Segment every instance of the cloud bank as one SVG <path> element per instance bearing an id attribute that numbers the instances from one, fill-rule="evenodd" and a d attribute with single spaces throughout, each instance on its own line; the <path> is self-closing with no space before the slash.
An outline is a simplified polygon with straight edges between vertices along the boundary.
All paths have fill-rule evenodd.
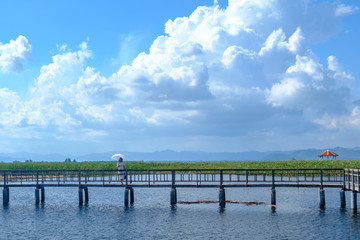
<path id="1" fill-rule="evenodd" d="M 77 51 L 64 50 L 53 56 L 51 63 L 43 66 L 30 91 L 31 98 L 24 100 L 10 89 L 0 89 L 0 134 L 12 138 L 38 139 L 45 142 L 51 139 L 65 146 L 65 140 L 72 144 L 77 141 L 89 146 L 99 144 L 103 147 L 145 151 L 156 149 L 234 151 L 281 149 L 337 144 L 360 132 L 360 112 L 359 95 L 355 88 L 355 80 L 350 74 L 345 72 L 335 56 L 328 56 L 327 60 L 321 59 L 309 49 L 309 44 L 319 43 L 338 33 L 341 19 L 356 12 L 357 8 L 340 3 L 278 0 L 264 1 L 229 1 L 227 8 L 221 8 L 217 5 L 209 7 L 198 7 L 190 16 L 169 20 L 165 25 L 165 34 L 156 38 L 147 53 L 141 53 L 128 65 L 124 65 L 109 77 L 105 77 L 93 67 L 87 65 L 87 61 L 93 55 L 86 42 L 80 44 Z M 31 46 L 25 37 L 19 36 L 17 40 L 0 46 L 0 71 L 22 70 L 21 60 L 31 58 Z M 334 136 L 325 139 L 322 134 Z"/>

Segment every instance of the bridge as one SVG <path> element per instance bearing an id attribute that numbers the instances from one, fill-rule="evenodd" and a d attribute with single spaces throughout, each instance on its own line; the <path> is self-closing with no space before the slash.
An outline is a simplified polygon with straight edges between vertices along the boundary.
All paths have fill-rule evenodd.
<path id="1" fill-rule="evenodd" d="M 149 187 L 154 188 L 161 187 L 170 188 L 170 204 L 174 206 L 177 202 L 177 188 L 219 188 L 219 202 L 220 206 L 225 206 L 226 201 L 225 192 L 225 188 L 258 187 L 270 187 L 270 194 L 271 204 L 276 206 L 276 188 L 287 187 L 292 187 L 319 188 L 319 205 L 322 209 L 325 205 L 325 192 L 324 188 L 340 188 L 340 193 L 341 207 L 345 208 L 345 191 L 351 191 L 351 209 L 357 209 L 357 193 L 359 192 L 360 174 L 360 169 L 193 169 L 149 170 L 143 169 L 141 170 L 129 169 L 124 171 L 125 179 L 122 185 L 120 179 L 118 170 L 0 170 L 0 180 L 3 186 L 3 205 L 9 204 L 10 188 L 17 187 L 31 187 L 35 188 L 35 203 L 45 202 L 45 187 L 78 187 L 79 205 L 89 202 L 88 188 L 93 187 L 121 187 L 125 189 L 124 200 L 125 206 L 134 203 L 134 188 Z"/>

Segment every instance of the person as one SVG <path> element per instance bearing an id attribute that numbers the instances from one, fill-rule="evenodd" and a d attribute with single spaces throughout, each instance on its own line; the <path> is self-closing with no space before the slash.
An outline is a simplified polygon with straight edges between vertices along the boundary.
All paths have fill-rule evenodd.
<path id="1" fill-rule="evenodd" d="M 119 174 L 121 184 L 123 184 L 123 181 L 125 177 L 125 165 L 122 157 L 119 157 L 119 159 L 117 163 L 118 174 Z"/>

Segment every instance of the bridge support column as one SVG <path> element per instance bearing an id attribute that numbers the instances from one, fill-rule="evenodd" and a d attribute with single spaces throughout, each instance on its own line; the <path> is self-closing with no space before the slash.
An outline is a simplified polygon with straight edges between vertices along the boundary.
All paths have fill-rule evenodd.
<path id="1" fill-rule="evenodd" d="M 35 190 L 35 203 L 38 204 L 41 202 L 42 203 L 46 202 L 45 201 L 45 188 L 42 186 L 37 186 Z"/>
<path id="2" fill-rule="evenodd" d="M 129 190 L 130 200 L 130 205 L 133 205 L 134 203 L 134 190 L 131 186 Z"/>
<path id="3" fill-rule="evenodd" d="M 44 203 L 45 201 L 45 189 L 42 185 L 40 188 L 40 199 L 41 203 Z"/>
<path id="4" fill-rule="evenodd" d="M 125 187 L 124 196 L 124 205 L 127 207 L 129 204 L 129 194 L 130 188 L 129 187 Z"/>
<path id="5" fill-rule="evenodd" d="M 340 191 L 340 202 L 341 208 L 345 208 L 346 206 L 346 198 L 345 191 L 346 190 L 342 189 Z"/>
<path id="6" fill-rule="evenodd" d="M 80 185 L 78 189 L 79 204 L 80 206 L 83 205 L 83 189 Z"/>
<path id="7" fill-rule="evenodd" d="M 321 188 L 319 190 L 319 206 L 322 210 L 325 206 L 325 190 Z"/>
<path id="8" fill-rule="evenodd" d="M 83 188 L 84 192 L 85 203 L 86 205 L 89 201 L 89 199 L 88 188 L 86 187 Z"/>
<path id="9" fill-rule="evenodd" d="M 4 187 L 3 190 L 3 204 L 6 205 L 9 203 L 9 189 L 8 187 Z"/>
<path id="10" fill-rule="evenodd" d="M 220 207 L 225 207 L 226 201 L 225 190 L 224 188 L 220 188 L 219 191 L 219 203 Z"/>
<path id="11" fill-rule="evenodd" d="M 356 191 L 352 191 L 351 198 L 351 209 L 353 210 L 357 210 L 357 195 Z"/>
<path id="12" fill-rule="evenodd" d="M 171 188 L 170 197 L 170 203 L 172 206 L 177 204 L 177 191 L 175 187 L 173 187 Z"/>
<path id="13" fill-rule="evenodd" d="M 275 188 L 271 188 L 270 190 L 271 198 L 271 205 L 276 205 L 276 192 Z"/>
<path id="14" fill-rule="evenodd" d="M 40 202 L 40 188 L 38 187 L 36 187 L 35 192 L 35 204 L 39 204 Z"/>

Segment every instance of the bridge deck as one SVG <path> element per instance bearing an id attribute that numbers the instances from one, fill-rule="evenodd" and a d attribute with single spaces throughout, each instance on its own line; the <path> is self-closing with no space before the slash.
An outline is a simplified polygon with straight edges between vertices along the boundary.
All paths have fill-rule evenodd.
<path id="1" fill-rule="evenodd" d="M 34 187 L 38 186 L 59 187 L 76 187 L 80 186 L 97 187 L 162 187 L 205 188 L 218 187 L 222 188 L 247 187 L 287 187 L 342 188 L 346 190 L 359 191 L 360 173 L 359 169 L 219 169 L 197 169 L 181 170 L 177 169 L 169 170 L 134 170 L 128 169 L 123 174 L 127 176 L 124 185 L 120 184 L 120 176 L 117 170 L 38 170 L 34 171 L 26 170 L 6 170 L 0 171 L 0 181 L 4 187 Z"/>

